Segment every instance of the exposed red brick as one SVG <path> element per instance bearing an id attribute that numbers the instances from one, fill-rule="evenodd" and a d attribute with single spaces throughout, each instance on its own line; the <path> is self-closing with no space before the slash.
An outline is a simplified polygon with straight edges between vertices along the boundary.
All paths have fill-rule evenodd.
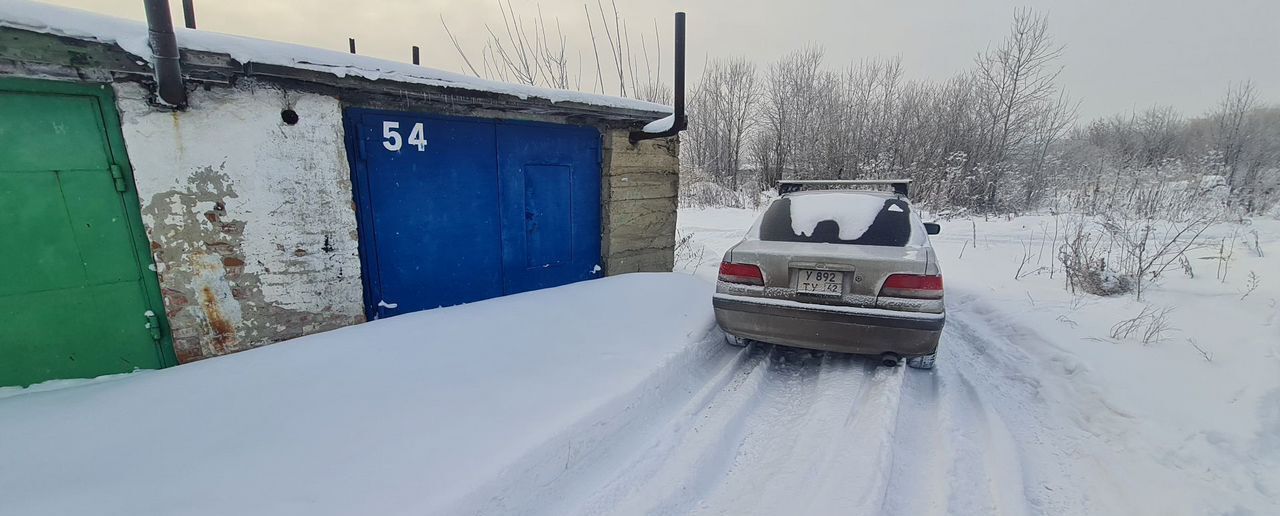
<path id="1" fill-rule="evenodd" d="M 220 224 L 220 229 L 222 233 L 233 236 L 237 236 L 242 235 L 244 231 L 244 227 L 243 223 L 237 222 L 229 222 Z"/>
<path id="2" fill-rule="evenodd" d="M 176 357 L 179 363 L 187 363 L 205 358 L 200 348 L 199 342 L 199 338 L 174 339 L 174 349 Z"/>
<path id="3" fill-rule="evenodd" d="M 180 308 L 189 305 L 190 302 L 186 295 L 179 291 L 165 287 L 162 291 L 162 295 L 167 305 L 174 308 Z"/>

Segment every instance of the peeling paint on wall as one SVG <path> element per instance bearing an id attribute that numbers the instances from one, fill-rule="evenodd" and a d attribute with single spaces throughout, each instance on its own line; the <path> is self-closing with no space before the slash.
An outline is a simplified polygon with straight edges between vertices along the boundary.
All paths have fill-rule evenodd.
<path id="1" fill-rule="evenodd" d="M 189 111 L 160 111 L 147 104 L 148 92 L 132 83 L 115 84 L 125 138 L 158 271 L 178 357 L 183 362 L 231 352 L 363 321 L 362 292 L 350 179 L 342 135 L 341 105 L 337 99 L 320 95 L 284 91 L 274 85 L 245 80 L 234 87 L 193 91 Z M 296 126 L 282 123 L 281 110 L 292 109 L 301 116 Z"/>

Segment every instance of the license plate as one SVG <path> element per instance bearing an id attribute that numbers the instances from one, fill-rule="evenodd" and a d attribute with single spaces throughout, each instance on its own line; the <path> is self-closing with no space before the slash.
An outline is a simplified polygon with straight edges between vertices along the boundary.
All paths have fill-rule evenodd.
<path id="1" fill-rule="evenodd" d="M 844 272 L 812 270 L 798 270 L 797 291 L 804 293 L 828 295 L 841 295 L 843 291 L 844 277 Z"/>

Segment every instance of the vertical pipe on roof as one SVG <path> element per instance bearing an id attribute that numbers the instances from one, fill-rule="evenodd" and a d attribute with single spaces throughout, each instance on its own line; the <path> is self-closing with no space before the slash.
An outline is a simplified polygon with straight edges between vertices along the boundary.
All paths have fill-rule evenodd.
<path id="1" fill-rule="evenodd" d="M 674 136 L 687 127 L 687 117 L 685 111 L 685 12 L 676 12 L 675 17 L 674 98 L 673 114 L 671 116 L 672 122 L 669 128 L 658 132 L 634 131 L 630 132 L 629 139 L 632 144 L 644 140 Z"/>
<path id="2" fill-rule="evenodd" d="M 685 12 L 676 12 L 675 16 L 674 83 L 674 113 L 676 118 L 674 126 L 682 129 L 687 126 L 687 121 L 685 109 L 685 57 L 686 53 Z"/>
<path id="3" fill-rule="evenodd" d="M 415 66 L 420 64 L 420 48 L 416 45 L 412 47 L 412 62 Z"/>
<path id="4" fill-rule="evenodd" d="M 194 0 L 182 0 L 185 27 L 189 29 L 196 29 L 195 15 L 194 10 Z"/>
<path id="5" fill-rule="evenodd" d="M 180 56 L 172 21 L 168 0 L 143 0 L 148 24 L 149 44 L 153 55 L 158 95 L 163 102 L 178 107 L 184 107 L 188 101 L 181 73 Z"/>

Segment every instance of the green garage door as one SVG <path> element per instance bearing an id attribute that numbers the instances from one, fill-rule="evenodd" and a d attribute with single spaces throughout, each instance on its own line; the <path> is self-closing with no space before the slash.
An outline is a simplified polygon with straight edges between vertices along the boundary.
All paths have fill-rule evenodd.
<path id="1" fill-rule="evenodd" d="M 0 80 L 0 386 L 25 385 L 56 378 L 80 378 L 161 367 L 171 362 L 155 274 L 148 268 L 152 263 L 141 228 L 137 202 L 109 87 L 40 81 L 5 79 Z"/>

